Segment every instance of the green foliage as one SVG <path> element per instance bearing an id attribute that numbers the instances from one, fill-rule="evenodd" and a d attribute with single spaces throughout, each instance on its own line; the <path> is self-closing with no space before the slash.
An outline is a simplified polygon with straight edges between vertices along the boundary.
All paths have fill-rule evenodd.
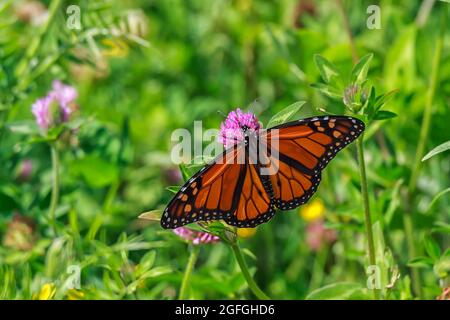
<path id="1" fill-rule="evenodd" d="M 193 121 L 202 120 L 203 129 L 218 128 L 225 114 L 239 106 L 253 111 L 265 127 L 319 114 L 351 114 L 365 121 L 364 147 L 376 259 L 381 279 L 380 296 L 385 299 L 435 299 L 448 284 L 450 269 L 449 180 L 448 137 L 450 82 L 450 32 L 440 29 L 450 5 L 438 0 L 422 25 L 415 21 L 423 7 L 417 1 L 381 1 L 382 30 L 366 29 L 366 10 L 371 1 L 343 1 L 359 61 L 353 61 L 349 38 L 334 2 L 312 1 L 314 10 L 292 13 L 299 6 L 296 0 L 272 2 L 259 0 L 218 1 L 73 1 L 53 0 L 41 2 L 46 18 L 24 15 L 23 1 L 1 1 L 0 10 L 0 299 L 52 298 L 57 299 L 177 299 L 189 255 L 188 243 L 169 230 L 162 230 L 158 220 L 174 193 L 204 164 L 173 165 L 170 158 L 172 131 L 186 127 L 195 139 Z M 310 203 L 288 213 L 276 214 L 271 221 L 258 227 L 254 235 L 218 222 L 191 225 L 195 232 L 210 232 L 222 238 L 219 243 L 202 245 L 190 281 L 188 298 L 241 299 L 255 298 L 229 247 L 239 242 L 251 275 L 268 296 L 279 299 L 372 299 L 367 287 L 368 263 L 360 180 L 354 146 L 347 147 L 324 169 L 320 188 Z M 75 117 L 44 131 L 37 126 L 30 106 L 49 91 L 56 78 L 78 89 Z M 59 193 L 55 210 L 55 225 L 49 213 L 53 194 L 52 146 L 59 152 Z M 318 249 L 310 244 L 315 222 L 335 235 Z M 67 28 L 67 6 L 80 5 L 81 30 Z M 304 217 L 303 209 L 319 200 L 325 211 L 314 223 Z M 411 215 L 415 256 L 408 255 L 404 216 Z M 431 104 L 429 133 L 421 134 L 426 104 Z M 444 46 L 435 73 L 432 67 L 438 42 Z M 421 296 L 413 289 L 415 269 L 421 277 Z M 72 289 L 73 272 L 80 271 L 80 289 Z M 423 141 L 427 155 L 417 153 L 418 140 Z"/>
<path id="2" fill-rule="evenodd" d="M 422 158 L 422 161 L 425 161 L 433 157 L 438 154 L 450 149 L 450 141 L 446 141 L 448 142 L 443 143 L 438 146 L 434 148 L 429 152 Z"/>
<path id="3" fill-rule="evenodd" d="M 272 117 L 269 121 L 267 125 L 268 128 L 270 128 L 283 123 L 288 122 L 288 120 L 292 119 L 297 112 L 301 109 L 306 102 L 304 101 L 299 101 L 285 108 Z"/>

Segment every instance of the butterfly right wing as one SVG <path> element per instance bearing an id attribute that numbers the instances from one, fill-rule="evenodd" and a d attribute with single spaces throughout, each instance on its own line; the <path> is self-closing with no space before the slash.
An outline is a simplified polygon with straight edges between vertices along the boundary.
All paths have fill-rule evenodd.
<path id="1" fill-rule="evenodd" d="M 364 131 L 364 123 L 356 118 L 341 116 L 320 116 L 283 124 L 267 130 L 261 138 L 268 145 L 269 155 L 269 174 L 273 188 L 275 205 L 282 210 L 289 210 L 307 202 L 316 191 L 321 179 L 321 172 L 340 150 L 353 141 Z M 273 155 L 276 150 L 276 156 Z"/>

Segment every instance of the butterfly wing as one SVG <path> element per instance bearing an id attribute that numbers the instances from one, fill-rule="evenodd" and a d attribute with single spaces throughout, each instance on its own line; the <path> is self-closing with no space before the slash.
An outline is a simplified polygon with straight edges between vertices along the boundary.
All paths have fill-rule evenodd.
<path id="1" fill-rule="evenodd" d="M 271 200 L 272 198 L 270 182 L 269 178 L 260 175 L 260 165 L 258 164 L 246 163 L 243 174 L 243 184 L 239 185 L 237 205 L 232 214 L 224 219 L 228 224 L 239 227 L 254 227 L 271 219 L 275 213 L 275 207 Z"/>
<path id="2" fill-rule="evenodd" d="M 284 124 L 268 129 L 260 138 L 267 142 L 268 157 L 266 161 L 273 192 L 274 202 L 277 207 L 283 210 L 290 210 L 306 202 L 316 191 L 321 179 L 321 171 L 341 149 L 356 139 L 364 130 L 364 123 L 356 118 L 341 116 L 324 116 L 304 119 Z"/>
<path id="3" fill-rule="evenodd" d="M 163 213 L 161 220 L 161 227 L 168 229 L 173 229 L 193 222 L 200 221 L 223 219 L 233 211 L 237 204 L 237 196 L 234 195 L 237 191 L 237 187 L 243 183 L 243 171 L 246 165 L 237 160 L 244 148 L 241 144 L 227 150 L 218 157 L 210 164 L 204 167 L 187 181 L 169 203 Z"/>
<path id="4" fill-rule="evenodd" d="M 240 227 L 251 227 L 267 221 L 275 214 L 275 208 L 271 201 L 271 195 L 265 190 L 270 190 L 268 177 L 262 178 L 259 174 L 259 165 L 248 160 L 248 149 L 242 144 L 226 151 L 211 164 L 202 169 L 186 182 L 164 210 L 161 220 L 161 226 L 166 229 L 179 227 L 193 222 L 223 219 L 229 224 Z"/>

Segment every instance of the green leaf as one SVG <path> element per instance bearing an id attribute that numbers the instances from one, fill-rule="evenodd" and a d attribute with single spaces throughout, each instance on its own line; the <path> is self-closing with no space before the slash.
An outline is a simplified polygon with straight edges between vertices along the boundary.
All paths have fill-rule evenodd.
<path id="1" fill-rule="evenodd" d="M 270 128 L 280 124 L 282 124 L 286 122 L 290 119 L 295 115 L 295 113 L 299 111 L 301 107 L 303 107 L 306 102 L 304 101 L 299 101 L 290 105 L 279 112 L 270 119 L 267 125 L 267 128 Z"/>
<path id="2" fill-rule="evenodd" d="M 64 125 L 59 125 L 59 126 L 51 128 L 45 133 L 45 136 L 39 136 L 33 137 L 27 142 L 31 144 L 36 143 L 52 142 L 57 140 L 62 132 L 63 132 L 65 128 Z"/>
<path id="3" fill-rule="evenodd" d="M 442 279 L 446 279 L 448 276 L 450 272 L 450 257 L 447 252 L 447 254 L 445 255 L 440 259 L 436 262 L 433 268 L 434 273 L 440 278 Z"/>
<path id="4" fill-rule="evenodd" d="M 331 98 L 336 99 L 342 100 L 343 97 L 342 92 L 331 86 L 326 84 L 320 83 L 310 84 L 311 87 L 316 89 L 323 94 Z"/>
<path id="5" fill-rule="evenodd" d="M 99 188 L 104 186 L 110 185 L 118 179 L 119 174 L 118 169 L 115 165 L 100 158 L 95 156 L 86 156 L 85 158 L 79 159 L 75 161 L 71 164 L 71 168 L 75 174 L 81 175 L 90 186 Z"/>
<path id="6" fill-rule="evenodd" d="M 156 210 L 154 210 L 142 213 L 143 214 L 140 214 L 138 218 L 141 219 L 153 221 L 158 221 L 158 223 L 161 219 L 161 218 L 163 211 L 158 209 Z"/>
<path id="7" fill-rule="evenodd" d="M 429 212 L 437 201 L 440 198 L 447 193 L 449 193 L 450 191 L 450 187 L 446 189 L 445 189 L 440 192 L 435 196 L 434 197 L 430 203 L 428 207 L 427 212 Z"/>
<path id="8" fill-rule="evenodd" d="M 339 282 L 322 287 L 313 291 L 307 295 L 306 300 L 342 300 L 350 298 L 356 291 L 362 289 L 361 285 L 357 283 L 343 282 Z"/>
<path id="9" fill-rule="evenodd" d="M 317 54 L 315 55 L 314 56 L 314 61 L 317 67 L 318 68 L 322 78 L 326 83 L 330 83 L 331 79 L 336 76 L 339 77 L 340 73 L 336 66 L 322 56 L 318 54 Z"/>
<path id="10" fill-rule="evenodd" d="M 450 224 L 440 221 L 436 222 L 435 222 L 434 226 L 431 231 L 440 233 L 449 234 L 450 236 Z"/>
<path id="11" fill-rule="evenodd" d="M 361 58 L 353 68 L 351 74 L 352 83 L 357 84 L 361 84 L 366 79 L 369 68 L 370 62 L 373 57 L 373 53 L 370 53 Z"/>
<path id="12" fill-rule="evenodd" d="M 154 264 L 156 257 L 156 251 L 152 250 L 147 253 L 142 257 L 138 266 L 139 270 L 140 275 L 141 274 L 151 269 Z"/>
<path id="13" fill-rule="evenodd" d="M 145 279 L 147 278 L 158 277 L 162 275 L 170 273 L 173 271 L 171 267 L 167 266 L 158 266 L 144 273 L 141 277 L 141 278 Z"/>
<path id="14" fill-rule="evenodd" d="M 25 135 L 37 134 L 39 133 L 39 129 L 34 121 L 16 121 L 18 122 L 13 122 L 5 125 L 12 132 L 18 134 L 27 134 Z"/>
<path id="15" fill-rule="evenodd" d="M 441 251 L 438 244 L 437 243 L 432 237 L 428 236 L 427 235 L 424 239 L 424 246 L 426 251 L 430 258 L 431 257 L 435 262 L 440 257 L 441 253 Z"/>
<path id="16" fill-rule="evenodd" d="M 15 209 L 20 208 L 20 204 L 14 199 L 13 194 L 9 194 L 11 193 L 7 191 L 9 190 L 3 190 L 3 188 L 0 188 L 0 211 L 11 211 Z"/>
<path id="17" fill-rule="evenodd" d="M 370 89 L 370 94 L 369 92 L 368 98 L 366 104 L 365 114 L 367 114 L 368 118 L 371 119 L 373 118 L 375 110 L 374 105 L 375 105 L 376 97 L 376 92 L 375 87 L 372 86 Z"/>
<path id="18" fill-rule="evenodd" d="M 61 255 L 64 249 L 65 241 L 66 240 L 62 237 L 59 238 L 55 238 L 47 251 L 45 261 L 46 261 L 45 266 L 45 275 L 49 278 L 53 278 L 57 273 L 63 262 L 61 259 Z"/>
<path id="19" fill-rule="evenodd" d="M 373 119 L 376 120 L 384 120 L 393 118 L 397 117 L 397 114 L 393 112 L 384 110 L 381 110 L 376 113 Z"/>
<path id="20" fill-rule="evenodd" d="M 425 161 L 438 154 L 441 153 L 450 149 L 450 140 L 438 146 L 433 149 L 422 158 L 422 161 Z"/>
<path id="21" fill-rule="evenodd" d="M 373 294 L 369 293 L 370 292 L 366 289 L 362 289 L 362 288 L 354 291 L 347 299 L 350 300 L 372 300 L 373 298 Z"/>
<path id="22" fill-rule="evenodd" d="M 180 190 L 181 186 L 169 186 L 165 188 L 167 189 L 165 190 L 167 190 L 175 194 Z"/>
<path id="23" fill-rule="evenodd" d="M 433 261 L 431 258 L 427 257 L 416 257 L 418 258 L 411 259 L 408 263 L 407 265 L 410 267 L 417 268 L 428 268 L 432 266 L 433 265 Z"/>
<path id="24" fill-rule="evenodd" d="M 179 168 L 181 172 L 184 182 L 185 181 L 189 180 L 191 176 L 190 172 L 188 170 L 186 165 L 181 163 L 179 166 Z"/>
<path id="25" fill-rule="evenodd" d="M 242 250 L 243 254 L 244 254 L 251 258 L 252 260 L 257 261 L 257 258 L 254 253 L 249 250 L 250 249 L 244 248 Z"/>
<path id="26" fill-rule="evenodd" d="M 374 110 L 377 111 L 383 107 L 393 96 L 398 90 L 396 89 L 383 94 L 381 94 L 375 98 L 374 106 Z"/>

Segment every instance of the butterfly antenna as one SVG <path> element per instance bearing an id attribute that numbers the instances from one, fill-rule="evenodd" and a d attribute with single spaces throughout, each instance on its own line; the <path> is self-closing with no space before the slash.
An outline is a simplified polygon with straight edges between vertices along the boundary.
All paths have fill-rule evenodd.
<path id="1" fill-rule="evenodd" d="M 259 98 L 255 98 L 253 101 L 248 104 L 248 110 L 251 112 L 253 112 L 254 107 L 258 101 Z"/>
<path id="2" fill-rule="evenodd" d="M 259 115 L 264 108 L 261 103 L 260 101 L 261 99 L 260 97 L 256 97 L 248 106 L 248 111 L 249 111 L 256 115 Z"/>
<path id="3" fill-rule="evenodd" d="M 225 118 L 227 118 L 227 116 L 223 111 L 219 110 L 216 112 Z"/>

